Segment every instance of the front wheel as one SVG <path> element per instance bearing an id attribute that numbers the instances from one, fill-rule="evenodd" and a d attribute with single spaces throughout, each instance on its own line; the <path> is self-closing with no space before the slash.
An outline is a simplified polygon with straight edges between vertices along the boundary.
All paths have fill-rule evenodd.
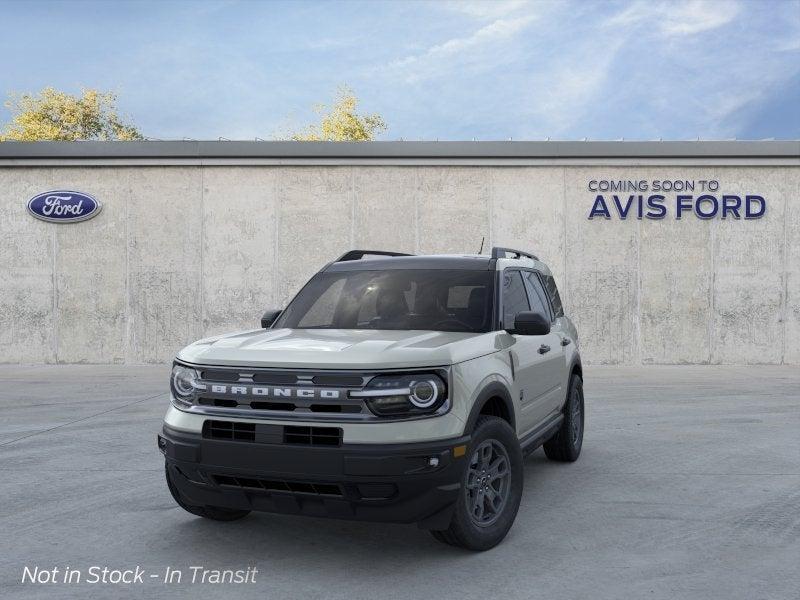
<path id="1" fill-rule="evenodd" d="M 467 454 L 469 462 L 466 467 L 462 487 L 450 525 L 447 530 L 431 532 L 437 540 L 453 545 L 476 551 L 488 550 L 503 540 L 514 522 L 522 496 L 523 482 L 522 453 L 515 433 L 506 421 L 499 418 L 486 416 L 478 420 Z"/>
<path id="2" fill-rule="evenodd" d="M 563 410 L 564 419 L 558 431 L 551 439 L 544 443 L 544 450 L 547 457 L 552 460 L 563 462 L 573 462 L 577 460 L 581 452 L 584 428 L 584 399 L 582 381 L 581 376 L 575 375 L 571 378 L 568 397 Z"/>
<path id="3" fill-rule="evenodd" d="M 165 464 L 165 474 L 168 488 L 173 498 L 178 505 L 189 513 L 212 520 L 223 521 L 231 521 L 241 519 L 249 514 L 250 510 L 240 510 L 211 506 L 198 506 L 190 504 L 183 498 L 174 483 L 172 479 L 168 465 Z"/>

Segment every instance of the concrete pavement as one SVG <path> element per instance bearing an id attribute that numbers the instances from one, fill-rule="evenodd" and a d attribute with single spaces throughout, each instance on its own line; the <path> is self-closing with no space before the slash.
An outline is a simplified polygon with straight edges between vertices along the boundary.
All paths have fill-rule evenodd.
<path id="1" fill-rule="evenodd" d="M 717 598 L 721 599 L 798 598 L 800 577 L 800 368 L 771 366 L 596 367 L 586 370 L 587 426 L 582 458 L 572 466 L 548 462 L 540 449 L 525 462 L 526 488 L 517 521 L 505 542 L 489 553 L 473 554 L 439 544 L 426 533 L 412 527 L 257 514 L 235 523 L 208 522 L 187 514 L 174 504 L 164 484 L 162 460 L 154 442 L 166 404 L 167 367 L 103 366 L 0 366 L 0 596 L 7 598 L 217 598 L 417 598 L 587 598 Z M 80 569 L 85 579 L 91 566 L 132 569 L 139 565 L 148 574 L 141 585 L 20 583 L 24 567 Z M 190 565 L 216 569 L 259 568 L 255 584 L 188 584 Z M 184 571 L 182 583 L 166 584 L 149 574 L 161 574 L 169 567 Z"/>

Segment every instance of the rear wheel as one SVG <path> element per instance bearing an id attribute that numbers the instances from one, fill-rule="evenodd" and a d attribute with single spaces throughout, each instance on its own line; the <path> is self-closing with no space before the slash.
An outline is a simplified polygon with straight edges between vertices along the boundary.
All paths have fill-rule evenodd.
<path id="1" fill-rule="evenodd" d="M 547 457 L 552 460 L 563 462 L 575 462 L 581 453 L 584 428 L 584 400 L 581 376 L 575 375 L 571 378 L 568 397 L 563 410 L 564 419 L 557 433 L 544 444 L 544 450 Z"/>
<path id="2" fill-rule="evenodd" d="M 504 538 L 514 522 L 520 503 L 523 485 L 522 454 L 516 435 L 507 422 L 499 418 L 486 416 L 478 420 L 467 454 L 468 459 L 461 490 L 450 525 L 447 530 L 431 532 L 438 541 L 473 550 L 486 550 L 495 546 Z"/>
<path id="3" fill-rule="evenodd" d="M 172 480 L 169 468 L 165 463 L 165 474 L 168 487 L 173 498 L 180 507 L 192 514 L 209 519 L 220 521 L 231 521 L 240 519 L 248 515 L 250 511 L 246 510 L 226 509 L 228 508 L 209 506 L 200 506 L 189 504 L 182 496 Z"/>

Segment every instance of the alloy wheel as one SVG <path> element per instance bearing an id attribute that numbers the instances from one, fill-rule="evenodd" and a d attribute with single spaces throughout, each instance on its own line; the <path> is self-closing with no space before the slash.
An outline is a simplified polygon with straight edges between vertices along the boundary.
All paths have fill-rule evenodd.
<path id="1" fill-rule="evenodd" d="M 494 438 L 483 441 L 474 451 L 471 457 L 466 476 L 466 497 L 467 510 L 473 523 L 481 527 L 486 527 L 495 523 L 501 515 L 507 503 L 511 487 L 511 473 L 509 456 L 504 446 Z"/>

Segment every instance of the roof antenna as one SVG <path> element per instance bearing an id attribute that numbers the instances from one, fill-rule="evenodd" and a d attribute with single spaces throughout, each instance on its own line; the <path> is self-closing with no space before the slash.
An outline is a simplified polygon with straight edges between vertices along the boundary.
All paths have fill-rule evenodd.
<path id="1" fill-rule="evenodd" d="M 484 244 L 485 240 L 485 236 L 483 236 L 482 239 L 480 247 L 478 254 L 481 254 Z"/>

